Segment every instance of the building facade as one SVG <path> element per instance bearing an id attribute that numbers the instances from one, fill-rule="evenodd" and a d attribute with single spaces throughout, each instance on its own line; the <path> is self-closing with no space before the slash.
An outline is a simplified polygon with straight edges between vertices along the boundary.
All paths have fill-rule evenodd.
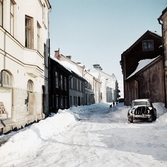
<path id="1" fill-rule="evenodd" d="M 102 71 L 102 69 L 100 65 L 98 64 L 94 64 L 92 69 L 90 71 L 91 74 L 99 78 L 101 82 L 101 88 L 100 93 L 101 91 L 100 96 L 101 102 L 109 102 L 109 103 L 113 102 L 117 102 L 118 94 L 118 83 L 116 78 L 114 74 L 110 75 Z"/>
<path id="2" fill-rule="evenodd" d="M 86 81 L 85 88 L 85 104 L 88 105 L 101 102 L 101 82 L 99 76 L 95 76 L 91 74 L 88 70 L 85 70 L 84 72 L 84 76 L 82 77 L 84 77 Z"/>
<path id="3" fill-rule="evenodd" d="M 83 67 L 78 65 L 76 62 L 72 61 L 70 56 L 65 56 L 59 53 L 59 50 L 57 50 L 56 52 L 55 50 L 54 59 L 55 59 L 60 62 L 63 67 L 64 65 L 64 68 L 69 69 L 71 72 L 71 76 L 70 76 L 68 81 L 69 83 L 69 106 L 75 106 L 84 105 L 85 103 L 85 84 L 86 80 L 82 77 Z"/>
<path id="4" fill-rule="evenodd" d="M 167 8 L 165 8 L 162 12 L 161 16 L 158 19 L 158 21 L 162 28 L 162 53 L 163 57 L 164 71 L 164 82 L 165 86 L 164 90 L 165 94 L 165 107 L 167 107 Z"/>
<path id="5" fill-rule="evenodd" d="M 70 106 L 76 105 L 74 106 L 83 105 L 88 105 L 101 102 L 100 101 L 100 93 L 101 81 L 97 78 L 89 73 L 89 71 L 84 68 L 86 67 L 79 62 L 75 62 L 71 60 L 71 56 L 65 56 L 59 53 L 59 50 L 55 51 L 55 58 L 60 61 L 63 66 L 71 70 L 72 71 L 72 75 L 70 79 L 69 80 L 69 94 Z"/>
<path id="6" fill-rule="evenodd" d="M 124 52 L 122 53 L 120 62 L 122 70 L 123 75 L 124 87 L 124 91 L 125 105 L 130 105 L 131 101 L 138 98 L 148 98 L 154 102 L 163 102 L 164 98 L 164 85 L 163 64 L 163 59 L 161 55 L 161 52 L 162 38 L 158 35 L 152 32 L 148 31 L 145 32 L 133 45 Z M 142 67 L 141 67 L 139 63 L 142 60 L 153 60 L 150 63 Z M 138 68 L 142 68 L 139 71 L 135 72 Z"/>
<path id="7" fill-rule="evenodd" d="M 33 122 L 44 118 L 46 113 L 47 113 L 46 109 L 48 104 L 46 104 L 46 95 L 45 68 L 45 64 L 48 47 L 47 43 L 48 37 L 48 12 L 51 6 L 48 0 L 28 0 L 30 1 L 22 0 L 0 0 L 0 40 L 1 38 L 0 47 L 0 121 L 1 119 L 0 127 L 1 133 L 4 133 L 14 129 L 23 127 Z"/>
<path id="8" fill-rule="evenodd" d="M 153 102 L 163 102 L 164 104 L 164 75 L 163 70 L 164 72 L 163 65 L 163 58 L 162 56 L 158 56 L 157 58 L 149 60 L 151 61 L 140 70 L 128 77 L 125 82 L 126 88 L 125 86 L 126 94 L 126 105 L 130 105 L 132 100 L 137 99 L 144 98 L 148 98 Z M 144 60 L 142 61 L 146 61 L 148 60 Z"/>
<path id="9" fill-rule="evenodd" d="M 51 69 L 50 82 L 51 80 L 50 87 L 51 91 L 49 95 L 50 95 L 50 112 L 55 113 L 57 113 L 59 109 L 65 109 L 69 108 L 69 81 L 71 78 L 72 72 L 71 72 L 61 65 L 61 63 L 60 63 L 54 59 L 51 58 L 50 62 L 50 66 L 52 70 Z"/>

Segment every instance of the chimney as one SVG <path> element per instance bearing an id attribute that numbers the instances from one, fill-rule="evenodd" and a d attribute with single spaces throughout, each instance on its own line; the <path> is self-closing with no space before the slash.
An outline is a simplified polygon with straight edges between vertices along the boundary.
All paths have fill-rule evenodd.
<path id="1" fill-rule="evenodd" d="M 70 56 L 65 56 L 71 60 L 71 56 L 69 55 Z"/>
<path id="2" fill-rule="evenodd" d="M 55 51 L 55 53 L 54 57 L 59 60 L 60 58 L 60 49 L 58 48 L 59 49 Z"/>
<path id="3" fill-rule="evenodd" d="M 96 69 L 98 69 L 102 71 L 103 70 L 100 65 L 101 64 L 95 64 L 92 66 Z"/>

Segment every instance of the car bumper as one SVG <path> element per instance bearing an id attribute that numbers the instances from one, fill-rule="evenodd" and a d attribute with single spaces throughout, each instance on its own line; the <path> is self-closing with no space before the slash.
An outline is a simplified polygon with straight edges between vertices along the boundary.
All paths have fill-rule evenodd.
<path id="1" fill-rule="evenodd" d="M 128 119 L 149 119 L 153 116 L 152 115 L 144 114 L 140 115 L 130 115 L 129 114 Z"/>

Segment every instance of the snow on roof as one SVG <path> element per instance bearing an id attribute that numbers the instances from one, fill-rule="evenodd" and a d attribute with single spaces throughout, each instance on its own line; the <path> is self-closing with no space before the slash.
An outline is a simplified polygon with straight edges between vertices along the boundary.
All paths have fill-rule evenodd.
<path id="1" fill-rule="evenodd" d="M 95 71 L 90 71 L 88 72 L 96 78 L 100 77 L 99 76 L 99 72 Z"/>
<path id="2" fill-rule="evenodd" d="M 137 99 L 133 100 L 134 102 L 143 101 L 149 101 L 149 99 Z"/>
<path id="3" fill-rule="evenodd" d="M 71 72 L 72 71 L 78 75 L 82 77 L 82 75 L 76 66 L 66 61 L 61 61 L 52 56 L 50 58 L 57 62 L 69 71 Z"/>
<path id="4" fill-rule="evenodd" d="M 127 77 L 128 80 L 131 77 L 136 74 L 139 71 L 143 68 L 152 62 L 152 61 L 154 61 L 157 57 L 152 59 L 144 59 L 144 60 L 141 60 L 138 62 L 139 63 L 136 69 L 129 77 Z M 158 56 L 159 57 L 159 56 Z"/>
<path id="5" fill-rule="evenodd" d="M 62 65 L 71 69 L 71 70 L 77 74 L 82 77 L 82 75 L 76 66 L 66 61 L 61 61 Z"/>

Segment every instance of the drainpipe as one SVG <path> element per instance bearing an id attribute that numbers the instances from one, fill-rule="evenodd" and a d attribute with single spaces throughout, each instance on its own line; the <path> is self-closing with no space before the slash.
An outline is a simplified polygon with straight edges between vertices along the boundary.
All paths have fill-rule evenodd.
<path id="1" fill-rule="evenodd" d="M 49 15 L 51 12 L 52 7 L 51 9 L 50 7 L 50 10 L 48 12 L 48 57 L 47 55 L 48 61 L 48 101 L 49 115 L 51 114 L 51 70 L 50 63 L 51 65 L 50 60 L 50 28 Z"/>
<path id="2" fill-rule="evenodd" d="M 164 37 L 163 32 L 163 23 L 160 18 L 158 18 L 158 22 L 161 26 L 162 28 L 161 32 L 162 30 L 162 53 L 161 53 L 163 58 L 163 62 L 164 74 L 164 87 L 165 95 L 164 93 L 165 103 L 165 107 L 167 107 L 166 96 L 166 86 L 165 73 L 165 61 L 164 48 L 163 50 L 164 46 L 164 44 L 163 35 Z"/>
<path id="3" fill-rule="evenodd" d="M 3 69 L 2 69 L 0 74 L 1 76 L 1 87 L 3 87 L 3 71 L 5 70 L 6 66 L 6 31 L 5 29 L 4 36 L 4 54 L 3 65 Z"/>
<path id="4" fill-rule="evenodd" d="M 4 70 L 6 67 L 6 60 L 5 62 L 6 58 L 5 60 L 6 54 L 6 31 L 5 29 L 4 38 Z"/>

